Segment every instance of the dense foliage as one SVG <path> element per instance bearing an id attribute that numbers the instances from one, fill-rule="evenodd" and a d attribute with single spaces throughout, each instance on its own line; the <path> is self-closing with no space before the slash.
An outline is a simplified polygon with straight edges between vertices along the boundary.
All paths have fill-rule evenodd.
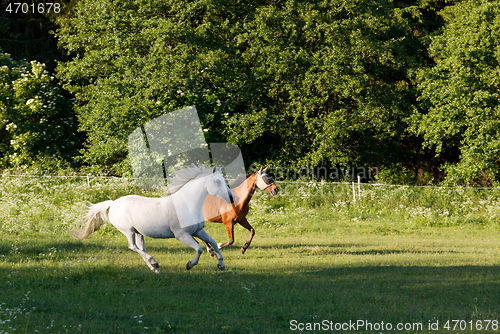
<path id="1" fill-rule="evenodd" d="M 482 177 L 483 182 L 499 181 L 500 172 L 500 7 L 498 2 L 482 2 L 472 1 L 463 3 L 445 11 L 446 24 L 441 34 L 435 37 L 430 45 L 430 54 L 436 62 L 435 66 L 423 69 L 419 73 L 419 112 L 413 120 L 413 130 L 424 137 L 425 145 L 435 147 L 437 154 L 450 157 L 446 166 L 449 183 L 462 183 Z"/>
<path id="2" fill-rule="evenodd" d="M 44 69 L 44 65 L 35 61 L 27 62 L 17 62 L 12 60 L 9 54 L 0 53 L 0 163 L 6 166 L 21 167 L 36 165 L 44 169 L 67 168 L 69 162 L 76 153 L 78 142 L 76 135 L 76 120 L 72 112 L 72 102 L 63 96 L 61 88 L 54 83 L 54 78 Z"/>
<path id="3" fill-rule="evenodd" d="M 80 162 L 94 170 L 117 174 L 129 173 L 127 138 L 134 129 L 153 118 L 189 105 L 197 105 L 207 142 L 230 142 L 241 147 L 247 165 L 256 162 L 279 166 L 377 166 L 391 182 L 422 182 L 446 180 L 456 184 L 495 184 L 499 179 L 497 153 L 499 149 L 498 126 L 498 88 L 499 6 L 496 2 L 483 0 L 347 1 L 272 1 L 268 0 L 227 2 L 218 0 L 170 1 L 143 0 L 122 2 L 110 0 L 70 1 L 63 15 L 55 18 L 59 26 L 56 37 L 70 60 L 59 64 L 56 75 L 65 89 L 75 96 L 79 130 L 85 137 L 84 149 L 80 153 Z"/>
<path id="4" fill-rule="evenodd" d="M 76 57 L 59 67 L 59 77 L 81 103 L 77 109 L 82 130 L 88 134 L 87 149 L 83 152 L 87 162 L 93 165 L 114 166 L 127 156 L 126 138 L 130 132 L 145 121 L 175 109 L 195 104 L 200 112 L 210 141 L 226 140 L 243 147 L 248 162 L 256 160 L 287 164 L 310 162 L 314 164 L 384 164 L 399 161 L 406 148 L 400 144 L 405 128 L 403 120 L 408 115 L 414 96 L 407 73 L 422 61 L 419 41 L 412 37 L 406 14 L 378 1 L 366 0 L 347 3 L 335 0 L 323 2 L 244 2 L 193 1 L 186 5 L 184 1 L 119 3 L 112 1 L 80 1 L 75 17 L 63 22 L 58 34 L 61 44 Z"/>

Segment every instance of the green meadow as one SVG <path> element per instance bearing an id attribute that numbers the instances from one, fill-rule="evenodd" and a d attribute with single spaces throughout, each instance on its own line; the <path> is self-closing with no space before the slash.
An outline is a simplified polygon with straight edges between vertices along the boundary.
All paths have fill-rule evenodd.
<path id="1" fill-rule="evenodd" d="M 147 250 L 159 261 L 161 274 L 152 274 L 139 255 L 128 250 L 126 239 L 111 224 L 106 224 L 87 240 L 75 240 L 68 231 L 78 226 L 87 202 L 97 202 L 130 194 L 161 196 L 161 192 L 142 190 L 126 179 L 89 179 L 67 178 L 1 177 L 0 183 L 0 333 L 343 333 L 499 333 L 500 303 L 500 189 L 444 188 L 417 188 L 362 184 L 361 197 L 354 200 L 350 184 L 292 183 L 277 183 L 281 193 L 274 197 L 257 189 L 248 218 L 256 231 L 255 240 L 244 255 L 240 250 L 250 233 L 238 225 L 235 229 L 235 244 L 222 250 L 227 269 L 224 273 L 217 269 L 217 261 L 204 252 L 198 265 L 189 271 L 185 269 L 186 262 L 194 257 L 194 250 L 174 239 L 146 239 Z M 219 243 L 227 240 L 225 229 L 221 224 L 207 223 L 206 230 Z"/>

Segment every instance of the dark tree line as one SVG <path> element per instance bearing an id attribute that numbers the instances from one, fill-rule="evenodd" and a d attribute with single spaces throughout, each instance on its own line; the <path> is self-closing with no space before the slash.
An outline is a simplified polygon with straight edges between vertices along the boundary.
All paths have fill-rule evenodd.
<path id="1" fill-rule="evenodd" d="M 47 36 L 45 24 L 55 31 L 59 49 L 47 44 L 59 62 L 56 69 L 41 54 L 11 54 L 12 64 L 24 57 L 46 63 L 48 71 L 57 77 L 51 84 L 60 85 L 75 99 L 72 111 L 77 119 L 81 149 L 75 143 L 72 161 L 75 167 L 122 175 L 130 172 L 127 147 L 127 136 L 140 125 L 158 116 L 189 105 L 197 105 L 207 142 L 228 142 L 241 146 L 247 165 L 256 162 L 277 167 L 324 166 L 373 166 L 380 170 L 385 180 L 395 182 L 447 182 L 455 184 L 494 184 L 498 179 L 499 63 L 499 5 L 494 1 L 381 1 L 377 0 L 331 1 L 143 1 L 82 0 L 68 4 L 61 15 L 36 17 L 43 23 L 34 35 Z M 21 34 L 13 34 L 12 19 L 3 13 L 0 41 L 22 39 Z M 5 157 L 13 153 L 3 139 L 3 167 L 20 164 Z M 5 125 L 13 123 L 15 109 L 2 113 Z M 63 161 L 68 161 L 67 155 L 58 154 Z M 8 20 L 11 28 L 3 28 Z M 13 135 L 4 131 L 6 138 Z"/>

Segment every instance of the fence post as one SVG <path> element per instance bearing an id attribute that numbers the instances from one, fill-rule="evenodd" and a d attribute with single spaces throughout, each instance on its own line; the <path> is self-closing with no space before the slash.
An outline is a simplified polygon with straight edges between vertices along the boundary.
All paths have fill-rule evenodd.
<path id="1" fill-rule="evenodd" d="M 356 202 L 355 186 L 355 182 L 353 180 L 352 184 L 353 196 L 353 201 Z"/>
<path id="2" fill-rule="evenodd" d="M 360 175 L 357 175 L 358 181 L 358 199 L 362 198 L 361 197 L 361 193 L 360 180 Z"/>

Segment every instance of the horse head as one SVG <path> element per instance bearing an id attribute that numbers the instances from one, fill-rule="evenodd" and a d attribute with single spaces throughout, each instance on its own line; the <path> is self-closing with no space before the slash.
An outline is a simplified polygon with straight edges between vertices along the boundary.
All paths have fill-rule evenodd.
<path id="1" fill-rule="evenodd" d="M 229 204 L 234 203 L 234 195 L 226 183 L 220 172 L 220 168 L 214 167 L 211 175 L 207 184 L 207 190 L 210 195 L 219 197 L 224 200 Z"/>
<path id="2" fill-rule="evenodd" d="M 257 173 L 256 183 L 258 188 L 267 192 L 272 196 L 276 195 L 278 192 L 278 188 L 275 184 L 274 181 L 271 176 L 267 174 L 267 172 L 268 168 L 262 169 L 262 166 L 259 171 Z"/>

